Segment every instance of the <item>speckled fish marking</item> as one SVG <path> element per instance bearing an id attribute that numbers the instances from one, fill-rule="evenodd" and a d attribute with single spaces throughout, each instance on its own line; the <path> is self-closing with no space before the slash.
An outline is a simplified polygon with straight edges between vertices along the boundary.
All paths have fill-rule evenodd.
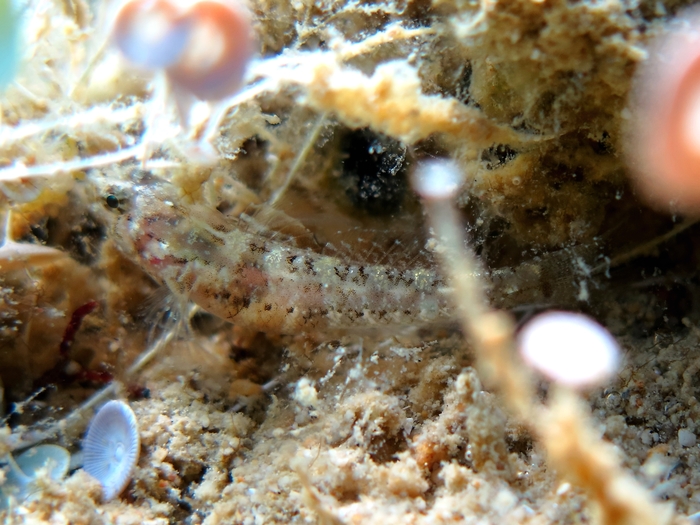
<path id="1" fill-rule="evenodd" d="M 290 334 L 305 331 L 339 328 L 425 324 L 450 317 L 448 294 L 444 282 L 435 270 L 423 268 L 401 270 L 382 264 L 348 264 L 338 257 L 322 254 L 251 231 L 243 221 L 233 220 L 205 206 L 178 204 L 175 189 L 165 181 L 154 184 L 134 186 L 115 227 L 116 240 L 121 249 L 138 260 L 144 270 L 179 296 L 191 300 L 212 314 L 247 328 L 271 333 Z"/>

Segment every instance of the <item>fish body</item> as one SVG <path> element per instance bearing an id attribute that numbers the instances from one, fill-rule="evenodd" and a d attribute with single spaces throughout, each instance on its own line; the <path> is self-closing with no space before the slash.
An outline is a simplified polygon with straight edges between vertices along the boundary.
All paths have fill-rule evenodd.
<path id="1" fill-rule="evenodd" d="M 398 269 L 386 264 L 351 263 L 338 256 L 298 247 L 288 238 L 265 235 L 242 220 L 226 217 L 218 211 L 199 204 L 186 205 L 178 198 L 176 188 L 161 180 L 158 184 L 135 185 L 114 230 L 117 243 L 123 251 L 135 258 L 147 273 L 168 287 L 178 296 L 195 303 L 211 314 L 252 330 L 282 334 L 359 327 L 423 325 L 451 319 L 448 288 L 436 269 L 422 267 Z"/>
<path id="2" fill-rule="evenodd" d="M 316 249 L 299 246 L 293 238 L 271 232 L 253 221 L 227 216 L 210 206 L 188 202 L 172 184 L 161 179 L 149 178 L 145 182 L 127 185 L 122 211 L 113 230 L 117 245 L 157 281 L 165 285 L 178 297 L 195 303 L 211 314 L 250 330 L 276 334 L 296 334 L 302 332 L 444 324 L 453 322 L 455 314 L 449 285 L 440 274 L 438 265 L 400 267 L 387 260 L 381 264 L 352 260 L 351 254 L 326 254 L 323 246 Z M 589 285 L 594 271 L 584 262 L 594 260 L 601 248 L 592 243 L 549 252 L 513 267 L 496 268 L 472 277 L 484 280 L 491 303 L 498 308 L 507 309 L 573 306 L 589 300 Z"/>

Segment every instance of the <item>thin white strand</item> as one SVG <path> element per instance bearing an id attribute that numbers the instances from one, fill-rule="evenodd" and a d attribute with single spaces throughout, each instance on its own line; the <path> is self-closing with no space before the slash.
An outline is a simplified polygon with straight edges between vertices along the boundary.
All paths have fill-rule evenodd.
<path id="1" fill-rule="evenodd" d="M 16 165 L 0 170 L 0 182 L 15 181 L 25 178 L 56 175 L 62 173 L 77 171 L 121 162 L 133 158 L 139 157 L 143 149 L 140 144 L 136 146 L 101 155 L 81 159 L 42 165 L 28 167 L 23 165 Z"/>
<path id="2" fill-rule="evenodd" d="M 29 122 L 16 127 L 8 126 L 0 126 L 0 147 L 4 147 L 32 136 L 53 131 L 63 128 L 72 130 L 98 123 L 110 123 L 117 124 L 144 117 L 146 104 L 142 103 L 136 103 L 126 108 L 116 110 L 110 106 L 101 106 L 95 107 L 88 111 L 49 121 Z"/>

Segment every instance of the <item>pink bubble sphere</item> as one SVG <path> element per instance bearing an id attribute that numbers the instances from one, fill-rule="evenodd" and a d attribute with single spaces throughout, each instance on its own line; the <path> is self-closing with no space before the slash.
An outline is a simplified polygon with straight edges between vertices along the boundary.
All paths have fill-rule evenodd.
<path id="1" fill-rule="evenodd" d="M 159 69 L 167 67 L 179 60 L 189 39 L 189 21 L 184 15 L 184 11 L 177 5 L 168 0 L 131 0 L 123 5 L 116 16 L 112 33 L 115 44 L 122 53 L 132 64 L 145 69 Z"/>
<path id="2" fill-rule="evenodd" d="M 203 100 L 215 100 L 227 97 L 236 91 L 240 86 L 248 63 L 254 52 L 254 39 L 249 15 L 244 7 L 238 2 L 231 0 L 205 0 L 194 3 L 187 13 L 191 26 L 187 46 L 179 60 L 167 69 L 168 76 L 175 85 L 183 88 Z"/>
<path id="3" fill-rule="evenodd" d="M 250 14 L 244 5 L 236 0 L 130 0 L 121 7 L 116 17 L 113 29 L 113 39 L 117 47 L 132 64 L 145 69 L 164 70 L 173 87 L 178 91 L 188 93 L 202 100 L 210 101 L 223 99 L 235 93 L 242 83 L 246 68 L 255 51 L 255 40 Z"/>
<path id="4" fill-rule="evenodd" d="M 671 201 L 682 211 L 700 211 L 700 8 L 694 7 L 680 12 L 676 19 L 669 24 L 663 34 L 651 43 L 647 60 L 641 64 L 635 76 L 629 109 L 630 115 L 626 140 L 626 157 L 637 185 L 643 198 L 654 207 L 667 208 Z"/>
<path id="5" fill-rule="evenodd" d="M 603 383 L 615 373 L 620 363 L 620 348 L 614 337 L 602 326 L 592 319 L 582 314 L 560 311 L 551 311 L 536 316 L 525 324 L 517 336 L 517 347 L 525 362 L 548 378 L 562 384 L 575 388 L 583 388 Z"/>

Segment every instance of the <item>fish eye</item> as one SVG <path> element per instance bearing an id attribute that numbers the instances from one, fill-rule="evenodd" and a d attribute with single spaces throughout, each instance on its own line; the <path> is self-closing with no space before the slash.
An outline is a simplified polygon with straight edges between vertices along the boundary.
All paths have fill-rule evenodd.
<path id="1" fill-rule="evenodd" d="M 105 202 L 109 208 L 116 209 L 119 207 L 119 200 L 117 196 L 113 194 L 110 194 L 105 197 Z"/>

